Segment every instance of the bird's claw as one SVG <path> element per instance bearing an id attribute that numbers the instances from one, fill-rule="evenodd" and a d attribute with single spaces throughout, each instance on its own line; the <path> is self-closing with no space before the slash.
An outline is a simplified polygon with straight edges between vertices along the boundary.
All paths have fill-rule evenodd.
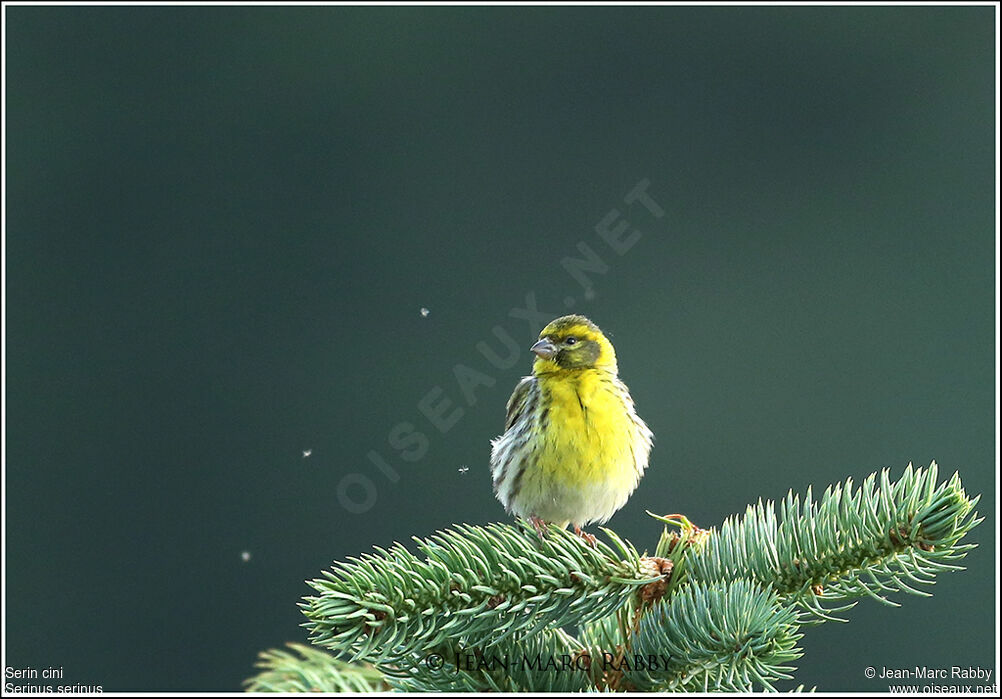
<path id="1" fill-rule="evenodd" d="M 545 532 L 548 524 L 540 517 L 533 515 L 528 518 L 528 520 L 535 530 L 540 540 L 543 541 Z"/>
<path id="2" fill-rule="evenodd" d="M 590 546 L 594 548 L 597 543 L 597 538 L 593 535 L 584 531 L 578 526 L 574 524 L 574 533 L 581 538 Z"/>

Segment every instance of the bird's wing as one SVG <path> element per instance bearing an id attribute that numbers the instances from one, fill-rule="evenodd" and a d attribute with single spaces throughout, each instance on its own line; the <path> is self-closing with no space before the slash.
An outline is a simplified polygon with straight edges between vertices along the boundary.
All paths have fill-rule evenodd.
<path id="1" fill-rule="evenodd" d="M 525 408 L 530 389 L 535 382 L 535 378 L 531 376 L 527 376 L 522 378 L 515 388 L 511 396 L 508 401 L 506 409 L 505 430 L 509 430 L 522 413 Z"/>

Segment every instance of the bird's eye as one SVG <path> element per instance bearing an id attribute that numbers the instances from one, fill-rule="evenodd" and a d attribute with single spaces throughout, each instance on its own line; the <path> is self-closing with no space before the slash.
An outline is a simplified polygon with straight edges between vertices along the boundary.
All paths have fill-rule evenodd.
<path id="1" fill-rule="evenodd" d="M 577 343 L 577 338 L 573 337 L 567 337 L 565 341 L 566 346 L 567 345 L 573 345 Z"/>

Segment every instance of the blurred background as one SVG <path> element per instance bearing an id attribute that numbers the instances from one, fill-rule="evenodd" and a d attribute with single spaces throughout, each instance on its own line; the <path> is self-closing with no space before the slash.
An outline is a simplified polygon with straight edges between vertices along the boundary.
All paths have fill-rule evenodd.
<path id="1" fill-rule="evenodd" d="M 7 6 L 6 15 L 6 665 L 65 668 L 64 683 L 101 684 L 105 691 L 238 690 L 260 650 L 307 638 L 296 602 L 330 562 L 452 525 L 508 520 L 490 490 L 489 440 L 501 431 L 508 393 L 530 366 L 529 342 L 543 321 L 570 311 L 585 313 L 613 336 L 623 376 L 657 438 L 649 474 L 609 525 L 640 548 L 653 548 L 660 529 L 643 511 L 682 512 L 707 527 L 755 502 L 873 472 L 938 461 L 945 477 L 958 469 L 982 512 L 995 513 L 995 7 L 57 7 Z M 933 598 L 906 597 L 898 610 L 865 600 L 841 623 L 807 629 L 796 681 L 824 690 L 884 691 L 886 682 L 864 678 L 864 667 L 994 667 L 996 542 L 992 517 L 973 534 L 967 572 L 940 576 Z M 391 442 L 396 430 L 423 433 L 428 448 L 409 462 Z M 595 230 L 627 222 L 632 247 L 619 254 Z M 521 348 L 514 365 L 498 368 L 477 347 L 508 354 L 494 328 Z M 481 373 L 466 393 L 455 374 L 458 365 Z M 444 434 L 428 416 L 430 407 L 455 418 Z M 576 277 L 561 260 L 600 258 Z"/>

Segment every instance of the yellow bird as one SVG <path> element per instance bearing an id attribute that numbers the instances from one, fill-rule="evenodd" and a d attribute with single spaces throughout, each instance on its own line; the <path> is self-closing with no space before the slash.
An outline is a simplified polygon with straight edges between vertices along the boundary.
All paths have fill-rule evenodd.
<path id="1" fill-rule="evenodd" d="M 563 528 L 572 523 L 576 533 L 592 543 L 595 537 L 581 532 L 584 525 L 607 522 L 628 500 L 647 467 L 653 440 L 652 432 L 637 413 L 627 386 L 619 379 L 615 350 L 596 324 L 581 315 L 569 315 L 554 320 L 544 328 L 531 350 L 536 355 L 531 376 L 522 378 L 508 401 L 504 433 L 492 441 L 491 465 L 494 493 L 509 513 L 529 520 L 541 535 L 547 521 Z"/>

